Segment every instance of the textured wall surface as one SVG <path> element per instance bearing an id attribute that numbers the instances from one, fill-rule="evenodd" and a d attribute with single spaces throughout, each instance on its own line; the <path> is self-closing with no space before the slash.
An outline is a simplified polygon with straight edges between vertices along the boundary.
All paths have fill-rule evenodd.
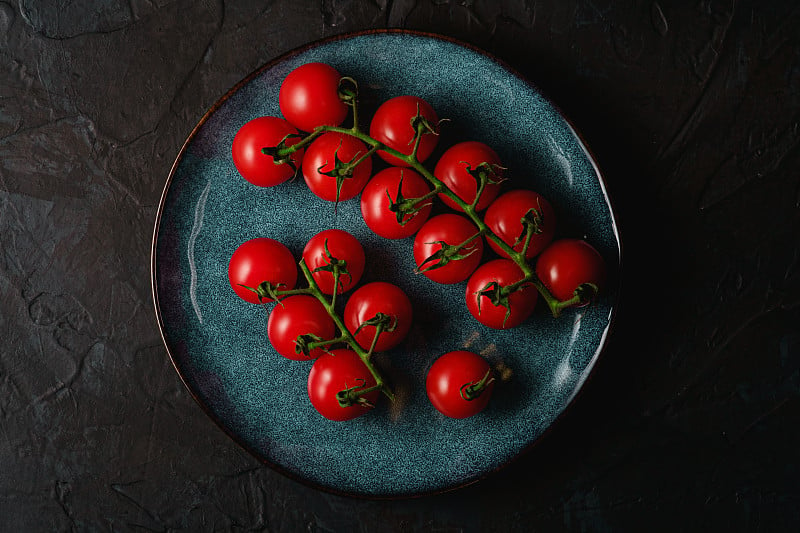
<path id="1" fill-rule="evenodd" d="M 202 0 L 54 1 L 0 1 L 0 497 L 0 529 L 7 531 L 373 531 L 443 531 L 796 530 L 800 521 L 800 74 L 800 9 L 792 2 L 696 1 L 351 0 L 239 2 Z M 152 231 L 161 192 L 173 161 L 186 136 L 209 107 L 234 84 L 263 63 L 306 42 L 350 31 L 390 27 L 431 31 L 460 39 L 493 53 L 536 83 L 572 120 L 596 155 L 619 213 L 625 258 L 623 303 L 609 348 L 576 403 L 537 447 L 504 470 L 471 487 L 439 496 L 399 501 L 364 501 L 316 491 L 274 472 L 240 449 L 206 417 L 179 381 L 162 344 L 152 306 L 149 265 Z"/>

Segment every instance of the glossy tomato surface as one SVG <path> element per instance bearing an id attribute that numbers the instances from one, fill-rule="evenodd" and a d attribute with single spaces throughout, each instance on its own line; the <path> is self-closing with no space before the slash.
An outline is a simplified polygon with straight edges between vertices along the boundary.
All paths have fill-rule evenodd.
<path id="1" fill-rule="evenodd" d="M 409 237 L 418 231 L 429 217 L 432 207 L 432 199 L 422 201 L 418 204 L 420 208 L 416 213 L 405 215 L 402 219 L 402 223 L 397 221 L 397 214 L 390 209 L 393 204 L 397 204 L 401 199 L 421 198 L 430 192 L 431 188 L 427 181 L 415 171 L 407 168 L 390 167 L 375 174 L 362 191 L 361 198 L 361 212 L 367 226 L 376 234 L 387 239 L 399 239 Z"/>
<path id="2" fill-rule="evenodd" d="M 315 297 L 307 295 L 294 295 L 282 299 L 272 310 L 269 315 L 267 331 L 270 342 L 277 352 L 288 359 L 295 360 L 307 360 L 316 358 L 324 353 L 323 348 L 315 348 L 306 355 L 299 350 L 297 341 L 299 336 L 304 335 L 312 336 L 318 340 L 329 340 L 334 338 L 335 328 L 333 320 L 320 302 Z"/>
<path id="3" fill-rule="evenodd" d="M 391 318 L 389 327 L 393 327 L 393 331 L 386 330 L 380 333 L 374 351 L 378 352 L 390 349 L 398 345 L 406 336 L 411 326 L 413 315 L 412 304 L 405 292 L 396 285 L 386 282 L 372 282 L 358 288 L 350 297 L 346 304 L 343 317 L 345 325 L 349 331 L 353 332 L 356 340 L 363 349 L 368 350 L 372 344 L 377 330 L 375 326 L 369 325 L 359 328 L 363 324 L 381 313 Z"/>
<path id="4" fill-rule="evenodd" d="M 584 240 L 578 239 L 560 239 L 555 241 L 542 252 L 537 261 L 535 270 L 538 277 L 549 291 L 558 299 L 562 301 L 568 300 L 573 297 L 575 290 L 584 283 L 591 283 L 601 290 L 605 284 L 607 275 L 605 262 L 597 250 Z"/>
<path id="5" fill-rule="evenodd" d="M 321 125 L 338 126 L 343 122 L 348 112 L 348 106 L 339 98 L 339 84 L 341 77 L 338 71 L 329 65 L 318 62 L 311 62 L 298 67 L 288 74 L 281 85 L 279 93 L 279 104 L 281 112 L 288 122 L 303 131 L 310 132 Z"/>
<path id="6" fill-rule="evenodd" d="M 293 176 L 301 165 L 304 149 L 300 149 L 289 156 L 295 168 L 288 163 L 276 164 L 275 160 L 272 155 L 263 154 L 262 149 L 266 147 L 276 147 L 285 137 L 298 133 L 297 129 L 281 118 L 264 116 L 253 119 L 244 124 L 235 135 L 232 144 L 232 157 L 234 164 L 238 171 L 248 182 L 261 187 L 269 187 L 281 184 Z M 290 146 L 299 142 L 301 138 L 293 137 L 286 139 L 285 145 Z"/>
<path id="7" fill-rule="evenodd" d="M 478 181 L 469 171 L 475 171 L 484 162 L 496 175 L 491 180 L 496 182 L 501 179 L 502 171 L 500 159 L 496 152 L 486 144 L 476 141 L 466 141 L 454 145 L 447 150 L 438 161 L 433 174 L 462 200 L 469 204 L 474 202 L 478 188 Z M 499 193 L 500 183 L 490 183 L 486 186 L 476 207 L 477 211 L 485 210 Z M 441 200 L 450 207 L 461 212 L 460 207 L 451 199 L 444 194 L 440 194 Z"/>
<path id="8" fill-rule="evenodd" d="M 432 405 L 441 413 L 451 418 L 461 419 L 471 417 L 482 411 L 488 403 L 494 387 L 493 373 L 487 361 L 480 356 L 470 351 L 460 350 L 446 353 L 438 358 L 433 364 L 427 373 L 425 385 L 427 395 Z"/>
<path id="9" fill-rule="evenodd" d="M 326 132 L 311 142 L 306 151 L 303 161 L 303 176 L 310 190 L 319 197 L 328 201 L 342 201 L 350 199 L 359 194 L 371 176 L 372 168 L 371 155 L 359 163 L 352 169 L 351 175 L 345 178 L 338 184 L 337 178 L 324 174 L 334 170 L 337 159 L 343 163 L 355 163 L 368 152 L 366 146 L 359 140 L 349 135 L 335 132 Z"/>
<path id="10" fill-rule="evenodd" d="M 498 197 L 486 210 L 484 221 L 494 233 L 517 252 L 521 252 L 523 248 L 527 230 L 523 222 L 524 217 L 534 222 L 536 231 L 531 234 L 525 257 L 531 259 L 540 253 L 552 240 L 556 226 L 556 219 L 554 211 L 550 203 L 541 194 L 530 190 L 516 189 L 505 193 Z M 508 257 L 507 253 L 491 239 L 487 239 L 491 248 L 502 257 Z"/>
<path id="11" fill-rule="evenodd" d="M 346 272 L 339 275 L 337 293 L 340 294 L 348 291 L 360 281 L 365 267 L 366 258 L 364 250 L 360 242 L 351 233 L 338 229 L 328 229 L 314 235 L 305 246 L 302 255 L 303 259 L 311 272 L 314 280 L 324 294 L 332 295 L 334 287 L 334 275 L 331 266 L 336 262 L 342 262 Z"/>
<path id="12" fill-rule="evenodd" d="M 430 127 L 421 134 L 417 151 L 417 159 L 423 163 L 431 154 L 438 143 L 438 118 L 432 106 L 421 98 L 411 95 L 404 95 L 391 98 L 380 105 L 373 116 L 370 126 L 370 136 L 391 148 L 408 156 L 412 153 L 416 136 L 415 122 L 418 116 L 424 117 Z M 378 155 L 391 165 L 400 166 L 410 166 L 405 162 L 383 151 L 377 151 Z"/>
<path id="13" fill-rule="evenodd" d="M 495 305 L 490 297 L 482 293 L 491 285 L 508 286 L 522 279 L 525 275 L 514 262 L 508 259 L 495 259 L 480 266 L 469 279 L 466 289 L 466 301 L 467 307 L 472 316 L 484 325 L 496 329 L 508 329 L 518 326 L 532 314 L 538 298 L 538 292 L 534 286 L 528 285 L 508 295 L 507 306 Z"/>
<path id="14" fill-rule="evenodd" d="M 451 284 L 460 282 L 465 280 L 473 273 L 480 263 L 484 249 L 483 237 L 479 236 L 475 237 L 479 230 L 465 215 L 446 213 L 432 218 L 425 223 L 415 237 L 413 248 L 413 254 L 418 270 L 434 282 L 445 284 Z M 435 256 L 440 253 L 444 244 L 455 246 L 470 240 L 461 250 L 453 250 L 454 254 L 444 266 L 437 267 L 442 259 Z"/>
<path id="15" fill-rule="evenodd" d="M 266 281 L 283 289 L 291 289 L 295 287 L 297 279 L 297 265 L 292 254 L 285 245 L 278 241 L 270 238 L 263 237 L 249 240 L 237 247 L 230 259 L 228 269 L 228 277 L 230 285 L 236 294 L 245 301 L 252 303 L 260 303 L 257 294 L 241 285 L 256 289 L 260 283 Z"/>
<path id="16" fill-rule="evenodd" d="M 373 376 L 354 351 L 347 349 L 338 349 L 321 355 L 314 363 L 308 376 L 307 387 L 308 396 L 313 406 L 321 415 L 330 420 L 337 421 L 346 421 L 363 415 L 370 411 L 377 401 L 379 394 L 378 390 L 367 393 L 364 397 L 367 403 L 360 403 L 345 407 L 340 406 L 336 396 L 339 392 L 353 387 L 368 388 L 376 384 Z"/>

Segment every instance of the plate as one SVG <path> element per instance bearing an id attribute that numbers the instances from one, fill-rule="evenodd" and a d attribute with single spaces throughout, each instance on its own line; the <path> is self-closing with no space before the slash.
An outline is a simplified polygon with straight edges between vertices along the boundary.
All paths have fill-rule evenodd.
<path id="1" fill-rule="evenodd" d="M 380 102 L 403 93 L 424 97 L 446 121 L 439 148 L 461 140 L 480 140 L 495 148 L 508 170 L 509 184 L 539 191 L 555 206 L 562 236 L 583 236 L 596 246 L 618 273 L 620 246 L 614 215 L 598 168 L 574 129 L 541 93 L 502 62 L 474 48 L 443 37 L 403 31 L 383 31 L 340 36 L 302 47 L 260 68 L 224 95 L 196 125 L 177 157 L 166 183 L 157 217 L 152 252 L 152 281 L 157 317 L 167 351 L 186 386 L 198 403 L 232 438 L 266 464 L 295 479 L 334 493 L 380 498 L 436 493 L 467 485 L 504 466 L 535 443 L 574 398 L 603 350 L 616 305 L 617 291 L 609 290 L 592 306 L 568 311 L 555 320 L 543 304 L 523 326 L 505 332 L 482 327 L 468 313 L 464 302 L 465 284 L 438 285 L 413 272 L 412 238 L 391 242 L 373 235 L 361 219 L 358 199 L 341 202 L 337 209 L 312 195 L 301 178 L 270 189 L 252 186 L 238 175 L 230 156 L 231 141 L 241 124 L 261 115 L 279 116 L 278 94 L 281 81 L 295 66 L 314 61 L 326 62 L 360 82 L 363 121 Z M 417 315 L 406 343 L 379 356 L 377 362 L 396 391 L 396 402 L 381 401 L 369 414 L 345 423 L 326 421 L 309 405 L 305 385 L 311 362 L 292 362 L 274 353 L 266 338 L 265 309 L 239 300 L 227 284 L 227 262 L 238 244 L 260 235 L 282 241 L 298 258 L 308 238 L 328 227 L 346 229 L 361 241 L 367 252 L 367 268 L 362 282 L 384 279 L 402 287 L 412 300 Z M 431 363 L 444 352 L 465 348 L 482 354 L 509 378 L 497 385 L 488 409 L 467 420 L 447 419 L 430 405 L 424 391 L 424 377 Z"/>

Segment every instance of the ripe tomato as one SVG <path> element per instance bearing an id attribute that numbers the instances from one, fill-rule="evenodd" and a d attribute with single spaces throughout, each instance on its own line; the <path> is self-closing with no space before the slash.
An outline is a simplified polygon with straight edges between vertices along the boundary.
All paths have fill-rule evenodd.
<path id="1" fill-rule="evenodd" d="M 425 276 L 435 282 L 445 284 L 457 283 L 467 279 L 479 265 L 483 254 L 484 248 L 483 238 L 479 236 L 470 241 L 465 247 L 459 250 L 443 247 L 442 242 L 451 247 L 463 243 L 478 233 L 478 229 L 467 217 L 457 214 L 449 213 L 433 217 L 424 224 L 415 237 L 413 248 L 413 255 L 418 268 Z M 434 267 L 441 260 L 447 261 L 442 267 Z"/>
<path id="2" fill-rule="evenodd" d="M 378 352 L 385 351 L 398 345 L 408 333 L 411 325 L 413 312 L 411 302 L 404 292 L 397 286 L 387 282 L 373 282 L 364 285 L 356 290 L 350 297 L 346 304 L 343 317 L 345 325 L 354 336 L 359 345 L 367 351 L 370 347 L 375 337 L 377 327 L 373 325 L 360 326 L 375 317 L 380 313 L 387 317 L 387 329 L 380 333 L 374 351 Z"/>
<path id="3" fill-rule="evenodd" d="M 478 188 L 478 180 L 468 170 L 477 171 L 482 163 L 489 167 L 486 171 L 490 174 L 495 173 L 489 178 L 496 183 L 487 183 L 476 208 L 477 212 L 485 209 L 498 195 L 502 170 L 499 157 L 491 148 L 483 143 L 475 141 L 467 141 L 452 146 L 441 156 L 435 168 L 434 175 L 462 200 L 470 205 L 475 199 Z M 452 200 L 444 194 L 439 194 L 442 201 L 451 208 L 461 211 L 460 207 Z"/>
<path id="4" fill-rule="evenodd" d="M 307 184 L 312 192 L 322 199 L 330 201 L 342 201 L 355 197 L 363 188 L 369 179 L 372 169 L 371 155 L 352 169 L 352 174 L 342 180 L 340 186 L 336 178 L 322 173 L 335 170 L 337 160 L 343 163 L 355 162 L 368 152 L 364 143 L 352 136 L 335 132 L 326 132 L 312 142 L 306 150 L 303 161 L 303 175 Z"/>
<path id="5" fill-rule="evenodd" d="M 497 329 L 508 329 L 519 325 L 533 313 L 538 296 L 538 292 L 533 285 L 527 285 L 507 296 L 504 301 L 492 297 L 492 289 L 499 290 L 499 287 L 510 285 L 522 279 L 524 275 L 518 266 L 511 259 L 495 259 L 480 266 L 468 281 L 466 289 L 466 302 L 468 310 L 481 323 L 489 327 Z"/>
<path id="6" fill-rule="evenodd" d="M 321 125 L 338 126 L 343 122 L 347 115 L 348 107 L 339 97 L 339 84 L 341 76 L 338 71 L 329 65 L 322 63 L 308 63 L 298 67 L 288 74 L 281 85 L 279 93 L 279 105 L 281 112 L 288 122 L 303 131 L 310 132 Z"/>
<path id="7" fill-rule="evenodd" d="M 391 167 L 383 170 L 374 175 L 364 188 L 361 195 L 361 211 L 365 222 L 372 231 L 383 238 L 392 239 L 401 239 L 412 235 L 417 232 L 429 217 L 432 206 L 430 199 L 425 201 L 426 204 L 415 213 L 404 215 L 402 225 L 397 220 L 397 214 L 389 209 L 394 204 L 399 203 L 405 199 L 420 198 L 429 193 L 431 188 L 425 179 L 413 170 Z"/>
<path id="8" fill-rule="evenodd" d="M 532 234 L 525 255 L 526 259 L 531 259 L 540 253 L 552 240 L 555 230 L 556 221 L 553 209 L 546 199 L 534 191 L 517 189 L 507 192 L 496 199 L 488 208 L 484 217 L 484 221 L 494 233 L 517 252 L 521 252 L 524 244 L 527 228 L 523 223 L 523 217 L 539 231 Z M 491 248 L 502 257 L 509 257 L 493 240 L 487 239 Z"/>
<path id="9" fill-rule="evenodd" d="M 585 241 L 578 239 L 561 239 L 553 242 L 542 252 L 537 261 L 535 270 L 538 277 L 553 296 L 561 301 L 570 300 L 580 285 L 589 283 L 595 285 L 598 290 L 603 288 L 607 274 L 605 262 L 597 250 Z M 582 305 L 589 303 L 587 299 Z"/>
<path id="10" fill-rule="evenodd" d="M 367 403 L 359 403 L 346 407 L 340 405 L 337 398 L 337 393 L 354 387 L 368 388 L 376 385 L 375 379 L 354 351 L 347 349 L 337 349 L 321 355 L 314 363 L 308 377 L 307 388 L 309 399 L 316 410 L 325 418 L 336 421 L 343 421 L 352 419 L 367 413 L 378 400 L 379 391 L 375 390 L 362 396 Z"/>
<path id="11" fill-rule="evenodd" d="M 284 290 L 288 290 L 295 287 L 297 279 L 297 266 L 291 253 L 281 242 L 268 238 L 256 238 L 247 241 L 242 244 L 234 251 L 229 262 L 228 275 L 230 284 L 236 294 L 244 300 L 251 303 L 260 303 L 258 295 L 250 290 L 240 285 L 245 285 L 254 289 L 261 283 L 265 281 Z"/>
<path id="12" fill-rule="evenodd" d="M 307 295 L 294 295 L 282 299 L 280 303 L 276 305 L 269 315 L 267 331 L 270 342 L 277 352 L 288 359 L 295 360 L 305 360 L 317 358 L 325 351 L 321 348 L 314 348 L 307 357 L 299 348 L 297 341 L 299 336 L 306 335 L 317 338 L 309 338 L 308 342 L 315 340 L 330 340 L 334 338 L 335 328 L 333 320 L 320 302 L 315 297 Z"/>
<path id="13" fill-rule="evenodd" d="M 274 186 L 284 182 L 293 176 L 301 164 L 303 153 L 303 148 L 288 156 L 295 168 L 288 163 L 276 164 L 273 156 L 264 154 L 261 150 L 266 147 L 275 147 L 288 135 L 299 133 L 291 124 L 280 118 L 274 117 L 260 117 L 251 120 L 245 124 L 237 131 L 232 144 L 232 156 L 234 164 L 241 175 L 252 184 L 263 187 Z M 292 137 L 285 140 L 286 147 L 299 143 L 300 138 Z"/>
<path id="14" fill-rule="evenodd" d="M 475 353 L 467 351 L 453 351 L 440 356 L 433 364 L 429 370 L 426 379 L 426 391 L 429 399 L 434 407 L 443 414 L 449 417 L 459 419 L 470 417 L 482 411 L 488 403 L 494 386 L 494 380 L 492 371 L 487 361 Z"/>
<path id="15" fill-rule="evenodd" d="M 432 153 L 438 142 L 438 136 L 437 127 L 439 119 L 431 105 L 420 97 L 405 95 L 392 98 L 380 105 L 373 116 L 370 126 L 370 136 L 389 147 L 406 155 L 410 155 L 413 149 L 416 134 L 415 123 L 418 115 L 424 118 L 428 123 L 429 129 L 424 131 L 420 139 L 417 155 L 417 159 L 421 162 L 425 161 Z M 379 156 L 391 165 L 407 167 L 407 163 L 382 151 L 378 151 Z"/>
<path id="16" fill-rule="evenodd" d="M 329 258 L 328 254 L 335 260 L 344 261 L 347 272 L 339 276 L 339 285 L 337 293 L 341 294 L 349 290 L 359 282 L 365 267 L 365 253 L 363 247 L 355 237 L 346 231 L 335 229 L 329 229 L 318 233 L 309 240 L 302 253 L 303 260 L 311 272 L 314 279 L 323 293 L 329 295 L 333 295 L 334 283 L 334 278 L 332 269 L 334 261 Z"/>

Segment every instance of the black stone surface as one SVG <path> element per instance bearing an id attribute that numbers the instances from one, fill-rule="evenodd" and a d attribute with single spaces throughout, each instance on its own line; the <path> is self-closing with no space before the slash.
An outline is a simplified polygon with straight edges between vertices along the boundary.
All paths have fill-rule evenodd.
<path id="1" fill-rule="evenodd" d="M 347 1 L 84 0 L 79 2 L 0 0 L 0 506 L 1 531 L 680 531 L 797 531 L 800 521 L 800 11 L 792 2 L 566 0 L 562 1 L 397 0 Z M 619 213 L 625 251 L 623 304 L 610 346 L 575 405 L 537 447 L 506 469 L 473 486 L 444 495 L 401 501 L 365 501 L 318 492 L 262 466 L 225 436 L 192 400 L 165 355 L 151 304 L 149 265 L 151 235 L 162 186 L 183 140 L 210 105 L 248 73 L 278 55 L 315 39 L 351 31 L 389 26 L 442 33 L 488 50 L 534 81 L 573 121 L 600 162 Z"/>

